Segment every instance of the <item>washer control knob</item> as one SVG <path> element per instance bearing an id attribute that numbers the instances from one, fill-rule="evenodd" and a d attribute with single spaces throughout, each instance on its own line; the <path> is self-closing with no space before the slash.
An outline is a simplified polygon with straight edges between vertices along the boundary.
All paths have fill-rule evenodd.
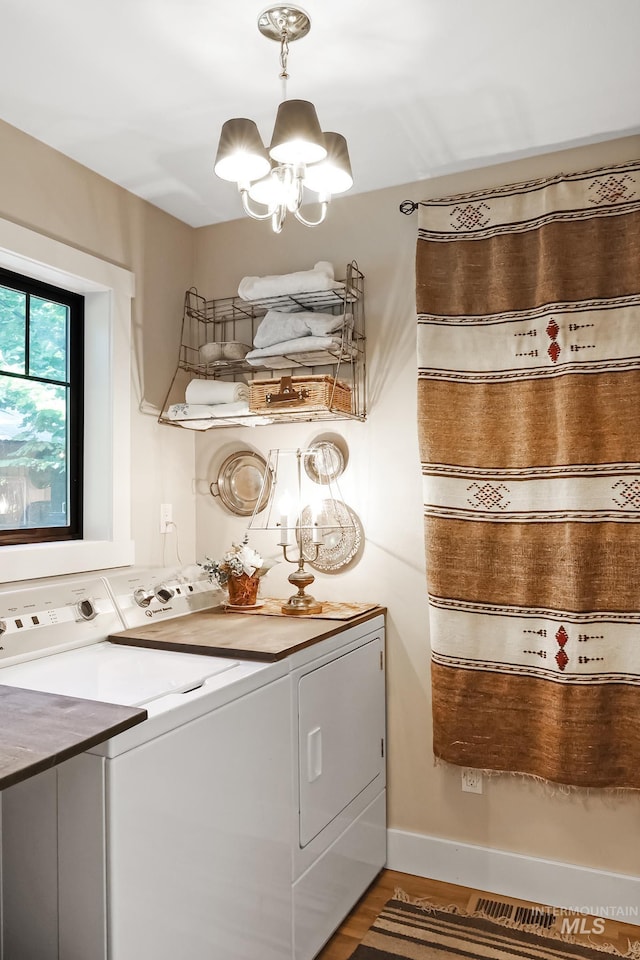
<path id="1" fill-rule="evenodd" d="M 5 632 L 7 628 L 6 622 L 4 620 L 0 620 L 0 636 L 2 636 Z"/>
<path id="2" fill-rule="evenodd" d="M 153 593 L 149 593 L 143 588 L 139 588 L 134 591 L 133 597 L 134 601 L 142 608 L 148 607 L 153 597 Z"/>
<path id="3" fill-rule="evenodd" d="M 159 584 L 154 590 L 154 594 L 160 603 L 166 603 L 174 597 L 176 591 L 164 584 Z"/>
<path id="4" fill-rule="evenodd" d="M 81 619 L 86 621 L 90 621 L 96 618 L 98 612 L 96 608 L 94 600 L 90 598 L 85 598 L 76 605 L 76 608 Z"/>

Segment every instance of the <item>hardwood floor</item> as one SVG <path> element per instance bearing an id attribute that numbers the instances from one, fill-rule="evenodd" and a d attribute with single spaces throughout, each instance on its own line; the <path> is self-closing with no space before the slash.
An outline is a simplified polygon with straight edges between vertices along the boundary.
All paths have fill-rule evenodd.
<path id="1" fill-rule="evenodd" d="M 474 902 L 478 895 L 493 896 L 476 890 L 388 870 L 383 870 L 319 954 L 315 960 L 347 960 L 362 940 L 384 905 L 393 895 L 396 887 L 413 897 L 428 897 L 434 904 L 444 906 L 454 904 L 464 909 L 470 909 L 469 904 Z M 640 926 L 633 924 L 606 919 L 602 936 L 622 954 L 626 954 L 630 942 L 640 942 Z M 607 903 L 605 890 L 602 902 Z M 589 942 L 587 936 L 579 938 Z M 524 901 L 512 901 L 519 904 Z"/>

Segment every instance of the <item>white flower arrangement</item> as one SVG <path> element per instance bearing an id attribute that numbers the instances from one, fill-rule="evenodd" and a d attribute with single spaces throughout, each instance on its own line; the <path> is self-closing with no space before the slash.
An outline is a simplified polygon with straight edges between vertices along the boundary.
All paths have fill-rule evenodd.
<path id="1" fill-rule="evenodd" d="M 210 580 L 215 580 L 221 588 L 226 585 L 230 577 L 239 577 L 244 574 L 249 577 L 262 577 L 277 562 L 273 560 L 266 560 L 249 545 L 246 536 L 242 544 L 233 544 L 232 549 L 226 552 L 220 561 L 211 560 L 208 556 L 203 563 L 199 564 L 209 575 Z"/>

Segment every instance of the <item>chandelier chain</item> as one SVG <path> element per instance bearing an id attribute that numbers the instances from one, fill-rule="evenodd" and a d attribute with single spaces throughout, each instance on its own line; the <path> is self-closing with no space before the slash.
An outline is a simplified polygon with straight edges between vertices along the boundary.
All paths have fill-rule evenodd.
<path id="1" fill-rule="evenodd" d="M 282 100 L 287 100 L 287 81 L 289 77 L 287 69 L 289 49 L 289 35 L 284 18 L 278 19 L 278 25 L 281 31 L 280 40 L 281 45 L 280 52 L 280 60 L 281 72 L 279 76 L 282 88 Z"/>
<path id="2" fill-rule="evenodd" d="M 280 19 L 277 24 L 281 29 L 281 42 L 280 59 L 281 71 L 280 78 L 285 80 L 289 78 L 289 75 L 287 71 L 287 65 L 289 50 L 289 36 L 284 19 Z"/>

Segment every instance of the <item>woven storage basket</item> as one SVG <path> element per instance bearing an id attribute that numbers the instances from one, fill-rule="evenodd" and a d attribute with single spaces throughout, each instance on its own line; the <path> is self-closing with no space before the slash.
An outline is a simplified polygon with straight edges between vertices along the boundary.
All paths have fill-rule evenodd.
<path id="1" fill-rule="evenodd" d="M 265 380 L 254 380 L 249 383 L 249 407 L 251 412 L 265 412 L 270 410 L 279 412 L 292 411 L 325 411 L 329 410 L 352 414 L 351 389 L 349 385 L 326 375 L 301 377 L 287 377 Z M 302 398 L 288 397 L 291 390 L 297 393 L 307 393 Z"/>

